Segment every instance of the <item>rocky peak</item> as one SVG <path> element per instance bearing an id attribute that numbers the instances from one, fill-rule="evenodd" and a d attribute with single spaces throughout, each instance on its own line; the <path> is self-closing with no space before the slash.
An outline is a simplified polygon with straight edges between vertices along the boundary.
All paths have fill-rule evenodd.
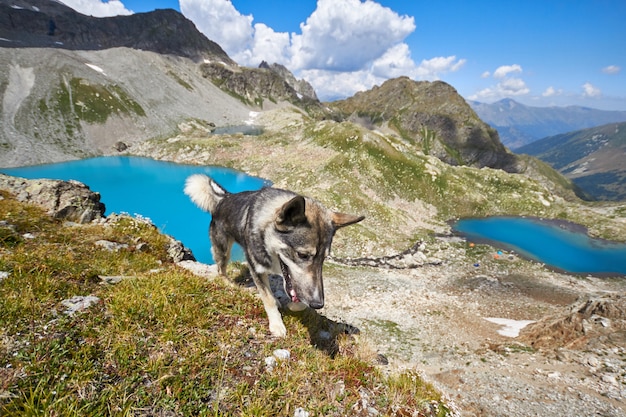
<path id="1" fill-rule="evenodd" d="M 202 75 L 226 92 L 239 98 L 246 104 L 262 108 L 266 100 L 276 103 L 281 102 L 287 102 L 304 109 L 313 116 L 323 116 L 326 112 L 309 84 L 304 80 L 297 81 L 293 75 L 283 66 L 275 64 L 271 66 L 262 61 L 260 68 L 250 68 L 227 65 L 223 63 L 212 62 L 201 64 Z M 311 89 L 312 93 L 303 93 L 307 88 Z M 304 90 L 301 88 L 305 85 Z"/>
<path id="2" fill-rule="evenodd" d="M 147 13 L 138 13 L 133 15 L 98 18 L 81 14 L 59 2 L 46 0 L 0 0 L 0 46 L 19 48 L 34 47 L 45 48 L 49 47 L 76 50 L 99 50 L 120 47 L 125 47 L 186 57 L 197 61 L 205 59 L 216 60 L 234 64 L 220 46 L 200 33 L 192 22 L 173 9 L 157 10 Z"/>
<path id="3" fill-rule="evenodd" d="M 318 100 L 317 96 L 314 89 L 310 83 L 303 79 L 299 80 L 284 66 L 280 64 L 276 63 L 269 65 L 266 61 L 262 61 L 259 67 L 265 69 L 269 70 L 277 74 L 286 81 L 288 85 L 292 87 L 298 94 L 305 96 L 314 100 Z"/>
<path id="4" fill-rule="evenodd" d="M 451 165 L 462 165 L 497 168 L 510 172 L 519 172 L 520 168 L 516 156 L 508 151 L 499 139 L 498 133 L 481 120 L 454 88 L 445 82 L 416 82 L 404 76 L 386 82 L 367 91 L 358 93 L 353 97 L 330 104 L 345 118 L 360 121 L 372 126 L 384 125 L 396 131 L 405 140 L 413 142 L 426 154 L 432 155 Z"/>

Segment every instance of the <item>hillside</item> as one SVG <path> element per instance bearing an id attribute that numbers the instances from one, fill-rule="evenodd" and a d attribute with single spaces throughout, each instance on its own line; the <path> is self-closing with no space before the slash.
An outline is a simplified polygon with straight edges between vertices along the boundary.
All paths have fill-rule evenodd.
<path id="1" fill-rule="evenodd" d="M 0 413 L 74 415 L 130 414 L 179 416 L 200 414 L 229 415 L 448 415 L 524 417 L 530 415 L 624 415 L 624 349 L 623 279 L 573 276 L 548 269 L 513 252 L 500 253 L 490 245 L 472 245 L 452 233 L 451 224 L 457 218 L 496 215 L 534 216 L 582 225 L 594 237 L 626 242 L 626 207 L 622 204 L 587 204 L 578 199 L 571 181 L 537 158 L 509 153 L 495 130 L 482 121 L 449 84 L 399 78 L 340 102 L 320 104 L 306 86 L 273 64 L 248 69 L 216 60 L 199 62 L 183 54 L 163 54 L 127 46 L 95 50 L 48 48 L 0 48 L 2 111 L 0 166 L 63 160 L 99 154 L 129 154 L 189 164 L 226 166 L 268 179 L 275 185 L 314 197 L 333 209 L 367 216 L 364 221 L 338 233 L 324 268 L 327 304 L 321 312 L 285 313 L 289 337 L 278 341 L 267 334 L 267 320 L 243 264 L 232 264 L 228 282 L 216 278 L 214 268 L 192 262 L 175 262 L 166 251 L 167 239 L 144 220 L 115 215 L 84 225 L 48 216 L 27 202 L 32 193 L 47 202 L 59 203 L 58 193 L 42 194 L 42 185 L 9 178 L 6 182 L 23 184 L 0 194 Z M 518 338 L 500 334 L 501 327 L 485 318 L 540 322 Z M 259 135 L 215 134 L 212 127 L 248 123 L 264 127 Z M 81 313 L 66 316 L 66 301 L 77 295 L 99 300 Z M 580 308 L 589 300 L 597 308 Z M 441 393 L 423 380 L 434 382 Z"/>
<path id="2" fill-rule="evenodd" d="M 426 154 L 434 156 L 452 165 L 484 166 L 501 169 L 510 172 L 519 172 L 515 155 L 508 152 L 499 140 L 497 132 L 480 120 L 452 86 L 442 82 L 415 82 L 405 76 L 388 81 L 368 91 L 358 93 L 350 98 L 330 103 L 331 108 L 336 109 L 344 118 L 368 126 L 390 129 Z"/>
<path id="3" fill-rule="evenodd" d="M 169 9 L 137 14 L 104 18 L 98 18 L 81 14 L 59 2 L 47 0 L 0 0 L 0 48 L 52 48 L 74 50 L 99 50 L 123 47 L 179 56 L 191 59 L 195 61 L 212 60 L 224 62 L 231 65 L 235 64 L 218 44 L 208 39 L 198 31 L 193 23 L 176 11 Z"/>
<path id="4" fill-rule="evenodd" d="M 504 145 L 513 150 L 540 139 L 550 136 L 610 123 L 626 121 L 626 111 L 607 111 L 577 106 L 559 107 L 535 107 L 527 106 L 510 99 L 505 99 L 489 104 L 472 101 L 468 102 L 481 119 L 497 130 Z"/>
<path id="5" fill-rule="evenodd" d="M 569 178 L 591 197 L 598 200 L 626 201 L 626 166 L 624 162 L 626 158 L 626 123 L 615 123 L 587 129 L 571 132 L 550 137 L 534 142 L 518 149 L 518 153 L 525 153 L 536 157 L 544 161 Z"/>

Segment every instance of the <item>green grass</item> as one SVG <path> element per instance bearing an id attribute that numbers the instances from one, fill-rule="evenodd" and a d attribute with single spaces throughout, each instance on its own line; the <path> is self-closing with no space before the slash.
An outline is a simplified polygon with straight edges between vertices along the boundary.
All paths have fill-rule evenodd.
<path id="1" fill-rule="evenodd" d="M 291 416 L 299 406 L 314 415 L 339 416 L 354 414 L 362 395 L 367 392 L 369 404 L 384 415 L 448 415 L 448 409 L 437 391 L 413 372 L 385 377 L 370 359 L 371 353 L 352 336 L 344 334 L 345 327 L 311 311 L 284 315 L 289 337 L 279 340 L 270 337 L 263 307 L 254 293 L 226 280 L 199 278 L 171 263 L 165 251 L 167 240 L 155 227 L 140 220 L 123 216 L 104 225 L 69 226 L 48 217 L 40 209 L 17 202 L 5 193 L 0 201 L 0 244 L 0 270 L 10 274 L 0 282 L 0 415 L 53 416 L 150 415 Z M 61 301 L 76 295 L 94 295 L 102 301 L 82 312 L 66 315 Z M 278 364 L 272 371 L 266 370 L 265 359 L 277 348 L 290 350 L 291 358 Z M 110 253 L 94 244 L 101 239 L 128 244 L 128 249 Z M 115 285 L 102 284 L 99 276 L 120 275 L 126 279 Z M 236 283 L 245 273 L 245 265 L 231 267 L 231 281 Z M 316 338 L 320 330 L 325 330 L 332 338 Z M 34 238 L 23 237 L 24 233 L 34 234 Z"/>

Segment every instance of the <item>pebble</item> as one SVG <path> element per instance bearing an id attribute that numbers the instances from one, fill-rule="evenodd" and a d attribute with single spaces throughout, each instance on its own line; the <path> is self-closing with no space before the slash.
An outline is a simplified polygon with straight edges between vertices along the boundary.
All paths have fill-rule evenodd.
<path id="1" fill-rule="evenodd" d="M 310 413 L 304 409 L 299 407 L 298 409 L 297 407 L 294 413 L 294 417 L 309 417 Z"/>
<path id="2" fill-rule="evenodd" d="M 61 304 L 68 308 L 63 312 L 68 315 L 72 315 L 77 312 L 82 311 L 87 309 L 93 305 L 98 303 L 101 301 L 100 298 L 93 296 L 75 296 L 71 298 L 63 300 Z"/>

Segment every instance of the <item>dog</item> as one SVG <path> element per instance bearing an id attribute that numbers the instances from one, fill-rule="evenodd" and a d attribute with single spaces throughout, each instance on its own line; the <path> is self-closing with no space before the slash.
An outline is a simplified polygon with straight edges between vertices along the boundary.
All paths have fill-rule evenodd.
<path id="1" fill-rule="evenodd" d="M 323 262 L 329 253 L 333 237 L 337 229 L 359 222 L 365 217 L 331 211 L 315 200 L 284 189 L 265 187 L 257 191 L 230 193 L 206 175 L 196 174 L 187 178 L 184 191 L 197 206 L 212 215 L 209 231 L 213 258 L 217 265 L 219 274 L 225 276 L 232 246 L 235 241 L 243 248 L 251 275 L 259 293 L 269 320 L 269 330 L 274 337 L 284 337 L 287 332 L 279 310 L 280 303 L 271 291 L 269 280 L 269 274 L 282 275 L 284 290 L 291 301 L 290 305 L 321 309 L 324 305 L 324 291 L 322 273 Z"/>

